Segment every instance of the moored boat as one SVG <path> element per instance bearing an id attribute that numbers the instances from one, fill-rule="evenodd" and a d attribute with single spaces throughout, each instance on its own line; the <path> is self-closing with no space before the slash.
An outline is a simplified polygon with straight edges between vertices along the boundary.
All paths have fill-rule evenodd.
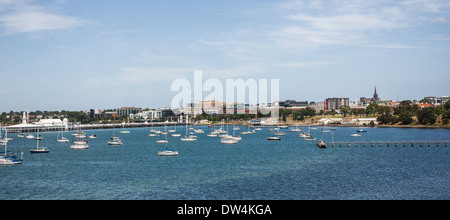
<path id="1" fill-rule="evenodd" d="M 37 134 L 36 140 L 37 144 L 36 149 L 29 149 L 30 153 L 35 154 L 39 154 L 50 153 L 50 150 L 48 148 L 44 147 L 40 147 L 39 144 L 40 140 L 43 140 L 43 138 L 41 139 L 39 134 L 39 130 L 38 129 Z"/>
<path id="2" fill-rule="evenodd" d="M 273 137 L 268 137 L 267 140 L 272 141 L 276 140 L 279 141 L 281 140 L 281 138 L 276 136 L 271 136 Z"/>
<path id="3" fill-rule="evenodd" d="M 14 154 L 7 151 L 7 143 L 9 142 L 5 142 L 4 147 L 5 145 L 4 154 L 0 155 L 0 165 L 12 165 L 21 164 L 23 160 L 23 151 L 21 154 L 21 158 L 19 158 Z M 6 139 L 7 137 L 7 130 L 5 133 Z"/>
<path id="4" fill-rule="evenodd" d="M 223 137 L 225 138 L 221 138 L 221 140 L 220 140 L 222 144 L 237 144 L 239 141 L 236 139 L 232 137 Z"/>
<path id="5" fill-rule="evenodd" d="M 327 144 L 325 142 L 321 141 L 317 141 L 317 146 L 320 148 L 327 148 Z"/>
<path id="6" fill-rule="evenodd" d="M 158 154 L 160 156 L 178 156 L 178 151 L 170 149 L 166 147 L 166 150 L 164 151 L 159 151 Z"/>
<path id="7" fill-rule="evenodd" d="M 70 147 L 72 148 L 70 149 L 88 149 L 89 147 L 90 146 L 86 143 L 76 143 Z"/>

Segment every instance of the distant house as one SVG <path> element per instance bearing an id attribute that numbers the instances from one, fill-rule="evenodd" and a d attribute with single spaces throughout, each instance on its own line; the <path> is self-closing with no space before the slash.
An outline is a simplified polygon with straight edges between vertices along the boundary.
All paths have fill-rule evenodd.
<path id="1" fill-rule="evenodd" d="M 309 105 L 307 101 L 299 101 L 291 100 L 287 100 L 285 101 L 281 101 L 279 102 L 279 106 L 282 108 L 296 109 L 300 109 L 309 107 Z"/>
<path id="2" fill-rule="evenodd" d="M 420 109 L 431 107 L 434 107 L 434 105 L 429 103 L 422 103 L 424 104 L 420 104 L 418 105 Z"/>
<path id="3" fill-rule="evenodd" d="M 358 119 L 352 119 L 349 123 L 349 124 L 356 125 L 361 125 L 359 126 L 367 125 L 371 124 L 372 121 L 374 124 L 374 125 L 378 125 L 377 119 L 375 118 L 360 118 Z"/>
<path id="4" fill-rule="evenodd" d="M 343 123 L 343 119 L 341 118 L 324 118 L 320 119 L 317 123 L 317 124 L 322 125 L 337 124 L 341 124 Z"/>

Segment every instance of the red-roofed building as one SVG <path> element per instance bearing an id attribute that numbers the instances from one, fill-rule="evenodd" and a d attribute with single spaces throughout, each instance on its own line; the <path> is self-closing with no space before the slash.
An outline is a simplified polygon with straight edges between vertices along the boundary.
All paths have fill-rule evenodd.
<path id="1" fill-rule="evenodd" d="M 427 103 L 422 103 L 424 104 L 420 104 L 418 105 L 420 109 L 431 107 L 434 107 L 434 105 Z"/>

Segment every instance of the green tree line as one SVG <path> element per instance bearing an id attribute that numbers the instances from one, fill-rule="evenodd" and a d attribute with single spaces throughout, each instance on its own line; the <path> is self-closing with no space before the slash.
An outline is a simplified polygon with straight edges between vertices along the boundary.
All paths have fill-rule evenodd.
<path id="1" fill-rule="evenodd" d="M 414 104 L 410 101 L 402 101 L 398 107 L 392 109 L 386 106 L 380 106 L 376 104 L 371 104 L 373 109 L 373 113 L 379 113 L 378 120 L 381 124 L 395 124 L 400 123 L 404 125 L 408 125 L 414 123 L 413 116 L 416 117 L 419 124 L 425 125 L 429 125 L 436 124 L 439 117 L 443 118 L 442 119 L 442 124 L 445 125 L 449 124 L 450 114 L 450 102 L 445 103 L 443 106 L 433 107 L 419 108 L 419 106 Z"/>

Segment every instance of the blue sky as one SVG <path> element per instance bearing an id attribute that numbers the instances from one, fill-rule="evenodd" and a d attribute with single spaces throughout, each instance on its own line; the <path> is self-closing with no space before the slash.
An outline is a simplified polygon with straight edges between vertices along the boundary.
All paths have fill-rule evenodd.
<path id="1" fill-rule="evenodd" d="M 204 79 L 213 78 L 225 79 L 230 78 L 280 79 L 280 99 L 295 99 L 299 101 L 321 101 L 329 97 L 347 97 L 353 100 L 362 96 L 372 96 L 373 88 L 377 86 L 380 97 L 390 99 L 420 99 L 426 96 L 439 96 L 450 93 L 450 0 L 410 0 L 388 1 L 333 0 L 235 1 L 181 0 L 159 1 L 137 0 L 0 0 L 0 111 L 43 110 L 83 110 L 93 108 L 116 108 L 125 106 L 148 107 L 152 108 L 169 107 L 171 100 L 177 93 L 170 91 L 170 85 L 177 78 L 192 79 L 194 70 L 203 70 Z"/>

